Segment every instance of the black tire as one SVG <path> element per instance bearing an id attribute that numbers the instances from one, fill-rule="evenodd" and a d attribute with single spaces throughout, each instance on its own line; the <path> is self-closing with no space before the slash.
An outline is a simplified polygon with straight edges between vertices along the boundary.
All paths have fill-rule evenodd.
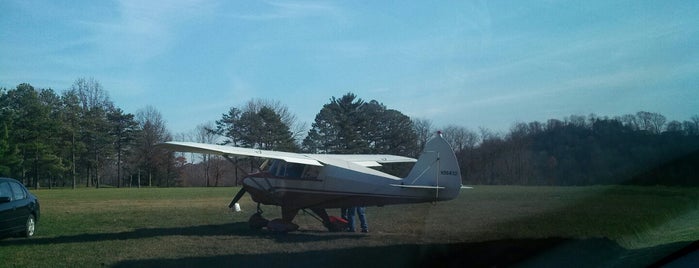
<path id="1" fill-rule="evenodd" d="M 261 216 L 261 213 L 254 213 L 249 219 L 249 227 L 253 230 L 259 230 L 268 225 L 269 222 L 270 221 Z"/>
<path id="2" fill-rule="evenodd" d="M 25 225 L 25 229 L 23 233 L 21 234 L 25 237 L 28 238 L 32 237 L 35 233 L 36 223 L 34 215 L 29 215 L 29 217 L 28 217 Z"/>

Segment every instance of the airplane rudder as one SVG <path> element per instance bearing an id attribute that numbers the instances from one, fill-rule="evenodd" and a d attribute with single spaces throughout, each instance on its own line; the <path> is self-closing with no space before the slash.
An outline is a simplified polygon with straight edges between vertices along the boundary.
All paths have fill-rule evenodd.
<path id="1" fill-rule="evenodd" d="M 455 154 L 449 143 L 438 132 L 438 135 L 428 142 L 429 150 L 436 152 L 439 159 L 438 164 L 437 179 L 434 184 L 445 188 L 440 191 L 438 198 L 440 201 L 444 201 L 454 199 L 459 195 L 462 181 L 460 167 Z"/>
<path id="2" fill-rule="evenodd" d="M 461 174 L 459 164 L 454 152 L 452 148 L 444 138 L 440 135 L 435 138 L 436 145 L 434 150 L 438 152 L 439 156 L 439 173 L 440 185 L 443 185 L 447 187 L 458 186 L 460 189 L 461 183 Z"/>
<path id="3" fill-rule="evenodd" d="M 427 142 L 420 157 L 407 178 L 409 180 L 415 180 L 417 184 L 436 186 L 436 185 L 443 186 L 450 188 L 456 187 L 460 188 L 461 184 L 461 174 L 457 159 L 451 147 L 439 132 L 438 135 Z M 427 174 L 432 174 L 431 176 Z"/>

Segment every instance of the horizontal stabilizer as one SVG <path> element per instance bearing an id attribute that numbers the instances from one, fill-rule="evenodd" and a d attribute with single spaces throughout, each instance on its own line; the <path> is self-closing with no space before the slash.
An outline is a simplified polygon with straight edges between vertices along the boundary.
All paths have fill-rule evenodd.
<path id="1" fill-rule="evenodd" d="M 439 186 L 435 186 L 417 185 L 406 185 L 394 184 L 390 184 L 390 186 L 398 187 L 403 188 L 422 189 L 445 189 L 445 187 Z"/>
<path id="2" fill-rule="evenodd" d="M 467 186 L 463 186 L 462 184 L 461 189 L 473 189 L 473 187 Z"/>

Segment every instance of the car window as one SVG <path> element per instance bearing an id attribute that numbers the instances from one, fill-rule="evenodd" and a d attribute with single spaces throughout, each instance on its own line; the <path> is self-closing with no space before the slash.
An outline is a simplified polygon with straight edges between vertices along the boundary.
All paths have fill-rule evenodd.
<path id="1" fill-rule="evenodd" d="M 10 188 L 9 183 L 5 182 L 0 182 L 0 197 L 12 197 L 12 192 Z"/>
<path id="2" fill-rule="evenodd" d="M 23 187 L 20 185 L 16 183 L 12 182 L 10 182 L 10 185 L 12 189 L 13 195 L 13 200 L 21 200 L 26 198 L 26 193 Z"/>

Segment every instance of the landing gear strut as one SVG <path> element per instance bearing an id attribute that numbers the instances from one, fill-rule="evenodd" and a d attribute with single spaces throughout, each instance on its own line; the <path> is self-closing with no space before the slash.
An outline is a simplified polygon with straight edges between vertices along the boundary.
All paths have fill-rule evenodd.
<path id="1" fill-rule="evenodd" d="M 260 230 L 265 227 L 269 230 L 275 232 L 288 232 L 297 230 L 300 227 L 292 222 L 300 210 L 287 207 L 281 207 L 282 211 L 282 219 L 275 219 L 271 221 L 266 219 L 262 216 L 263 212 L 260 202 L 257 205 L 257 212 L 250 217 L 248 221 L 250 228 L 254 230 Z M 345 222 L 334 220 L 330 217 L 325 209 L 319 208 L 310 208 L 313 214 L 309 214 L 322 222 L 325 227 L 331 232 L 337 232 L 345 230 L 347 226 Z"/>
<path id="2" fill-rule="evenodd" d="M 325 209 L 319 208 L 311 208 L 311 211 L 319 217 L 313 216 L 313 214 L 308 214 L 322 222 L 325 227 L 327 228 L 329 232 L 339 232 L 344 231 L 347 227 L 347 222 L 337 220 L 337 217 L 330 217 Z"/>
<path id="3" fill-rule="evenodd" d="M 260 202 L 257 205 L 257 212 L 250 217 L 248 222 L 251 229 L 255 230 L 259 230 L 263 228 L 263 227 L 267 227 L 269 220 L 265 219 L 262 215 L 263 212 L 260 206 Z"/>
<path id="4" fill-rule="evenodd" d="M 257 212 L 251 216 L 248 222 L 251 229 L 255 230 L 259 230 L 265 227 L 270 231 L 284 233 L 294 231 L 300 227 L 292 222 L 292 221 L 298 212 L 298 210 L 290 209 L 286 209 L 282 207 L 282 219 L 267 220 L 262 216 L 263 212 L 260 206 L 260 203 L 258 203 Z"/>

